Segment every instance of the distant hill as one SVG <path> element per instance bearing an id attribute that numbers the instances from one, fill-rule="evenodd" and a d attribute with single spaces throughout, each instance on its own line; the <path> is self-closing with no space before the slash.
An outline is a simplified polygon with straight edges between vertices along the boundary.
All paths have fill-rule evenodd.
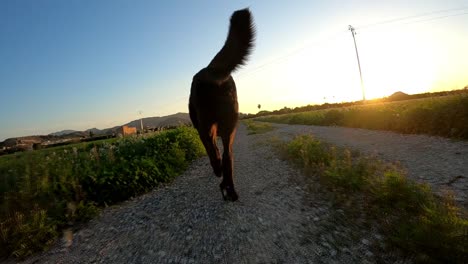
<path id="1" fill-rule="evenodd" d="M 406 100 L 411 98 L 411 96 L 403 92 L 399 91 L 397 92 L 396 92 L 389 96 L 388 98 L 392 101 Z"/>
<path id="2" fill-rule="evenodd" d="M 89 133 L 92 132 L 90 133 L 95 133 L 96 134 L 101 132 L 102 130 L 95 128 L 90 128 L 92 129 L 88 129 L 83 132 Z"/>
<path id="3" fill-rule="evenodd" d="M 55 136 L 60 136 L 76 132 L 79 132 L 75 130 L 62 130 L 62 131 L 51 133 L 48 135 Z"/>
<path id="4" fill-rule="evenodd" d="M 31 145 L 35 143 L 39 143 L 50 140 L 53 140 L 57 138 L 57 136 L 49 135 L 38 135 L 34 136 L 28 136 L 12 138 L 9 138 L 0 143 L 0 147 L 11 147 L 22 144 Z"/>
<path id="5" fill-rule="evenodd" d="M 152 128 L 173 126 L 177 126 L 183 124 L 191 124 L 190 118 L 188 113 L 177 113 L 175 114 L 166 116 L 158 117 L 151 117 L 143 118 L 143 125 L 146 129 L 148 127 Z M 91 133 L 96 136 L 99 135 L 107 135 L 116 133 L 121 126 L 117 126 L 109 128 L 102 129 L 94 128 L 88 129 L 84 131 L 66 130 L 55 132 L 48 135 L 52 135 L 69 138 L 72 137 L 88 137 Z M 140 119 L 138 119 L 122 125 L 125 125 L 138 128 L 136 129 L 141 131 Z"/>
<path id="6" fill-rule="evenodd" d="M 31 136 L 12 138 L 7 139 L 0 143 L 0 148 L 11 148 L 20 145 L 27 145 L 31 148 L 33 144 L 39 143 L 40 144 L 47 141 L 74 140 L 81 138 L 88 138 L 91 136 L 97 136 L 117 134 L 118 130 L 121 126 L 117 126 L 105 129 L 91 128 L 84 131 L 69 130 L 65 130 L 54 132 L 44 136 L 41 135 L 37 136 Z M 159 117 L 151 117 L 143 118 L 143 126 L 146 128 L 152 128 L 176 126 L 186 124 L 191 124 L 190 118 L 188 113 L 175 113 L 177 114 Z M 124 125 L 136 127 L 139 131 L 141 127 L 139 118 Z"/>
<path id="7" fill-rule="evenodd" d="M 143 127 L 154 127 L 152 128 L 166 126 L 164 127 L 171 126 L 175 126 L 183 124 L 191 124 L 190 118 L 188 113 L 177 113 L 172 115 L 160 117 L 153 117 L 143 118 Z M 136 127 L 140 131 L 141 127 L 140 119 L 129 122 L 130 123 L 124 124 L 132 127 Z"/>

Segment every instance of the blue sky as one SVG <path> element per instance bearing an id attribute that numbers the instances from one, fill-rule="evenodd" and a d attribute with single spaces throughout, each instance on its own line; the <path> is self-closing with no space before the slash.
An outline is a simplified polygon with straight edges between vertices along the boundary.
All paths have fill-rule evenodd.
<path id="1" fill-rule="evenodd" d="M 411 93 L 461 88 L 468 83 L 468 76 L 462 72 L 468 68 L 468 6 L 465 1 L 261 1 L 143 1 L 115 0 L 101 1 L 21 0 L 2 0 L 0 4 L 0 121 L 0 140 L 10 137 L 48 133 L 64 129 L 82 130 L 94 127 L 103 128 L 121 124 L 139 118 L 138 111 L 142 111 L 144 116 L 157 116 L 186 111 L 191 79 L 194 73 L 207 65 L 223 44 L 227 33 L 229 17 L 235 9 L 250 7 L 255 20 L 257 31 L 256 47 L 247 65 L 234 74 L 238 88 L 241 112 L 256 112 L 258 102 L 267 110 L 324 102 L 358 100 L 361 94 L 352 37 L 347 28 L 350 23 L 356 27 L 366 90 L 369 98 L 388 95 L 397 90 Z M 398 21 L 381 23 L 393 19 Z"/>

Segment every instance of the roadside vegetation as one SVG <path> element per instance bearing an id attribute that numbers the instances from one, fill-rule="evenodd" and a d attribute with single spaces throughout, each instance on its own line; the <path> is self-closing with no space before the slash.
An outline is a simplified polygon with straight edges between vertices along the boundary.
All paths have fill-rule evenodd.
<path id="1" fill-rule="evenodd" d="M 401 101 L 363 104 L 315 110 L 304 112 L 265 116 L 256 118 L 257 121 L 292 124 L 331 126 L 342 126 L 347 127 L 394 131 L 399 133 L 420 134 L 424 134 L 462 139 L 468 139 L 468 92 L 454 95 L 433 97 Z"/>
<path id="2" fill-rule="evenodd" d="M 148 136 L 132 137 L 99 141 L 9 155 L 0 157 L 0 257 L 24 257 L 45 249 L 52 245 L 63 229 L 89 220 L 98 213 L 100 207 L 117 203 L 146 192 L 162 183 L 168 182 L 186 169 L 190 161 L 204 154 L 204 149 L 194 128 L 183 127 Z"/>
<path id="3" fill-rule="evenodd" d="M 466 211 L 456 207 L 452 197 L 440 197 L 434 194 L 428 185 L 417 183 L 407 178 L 404 172 L 394 166 L 372 159 L 360 156 L 359 154 L 329 146 L 315 139 L 309 135 L 301 135 L 291 141 L 280 145 L 281 153 L 288 159 L 305 170 L 307 174 L 313 177 L 319 177 L 320 182 L 332 191 L 338 203 L 343 205 L 354 199 L 358 203 L 363 204 L 358 208 L 368 208 L 369 212 L 367 215 L 371 215 L 381 223 L 382 229 L 390 243 L 406 252 L 411 256 L 415 256 L 415 260 L 420 263 L 464 263 L 468 257 L 468 222 Z"/>
<path id="4" fill-rule="evenodd" d="M 257 122 L 249 119 L 243 121 L 244 123 L 247 127 L 248 133 L 248 135 L 255 134 L 260 134 L 268 132 L 273 130 L 274 129 L 272 125 L 268 123 L 262 122 Z"/>

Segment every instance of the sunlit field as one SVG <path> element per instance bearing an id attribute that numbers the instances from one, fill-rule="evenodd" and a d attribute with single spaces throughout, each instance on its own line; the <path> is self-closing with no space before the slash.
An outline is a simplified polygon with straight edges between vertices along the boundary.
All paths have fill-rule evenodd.
<path id="1" fill-rule="evenodd" d="M 266 116 L 257 118 L 260 121 L 290 124 L 317 125 L 326 126 L 339 126 L 380 130 L 388 130 L 402 133 L 419 134 L 425 134 L 453 138 L 468 139 L 468 93 L 455 95 L 434 97 L 394 102 L 376 103 L 332 108 L 305 112 Z"/>

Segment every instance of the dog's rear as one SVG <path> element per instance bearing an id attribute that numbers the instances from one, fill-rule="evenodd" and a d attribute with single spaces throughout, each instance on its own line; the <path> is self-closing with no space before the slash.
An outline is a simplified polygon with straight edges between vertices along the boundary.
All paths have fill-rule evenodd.
<path id="1" fill-rule="evenodd" d="M 223 175 L 223 180 L 220 186 L 224 199 L 228 199 L 234 201 L 238 199 L 237 193 L 235 191 L 232 177 L 233 175 L 233 164 L 232 147 L 238 119 L 238 107 L 236 87 L 233 79 L 231 73 L 246 62 L 246 60 L 252 49 L 254 37 L 254 28 L 251 13 L 247 8 L 233 13 L 230 20 L 230 26 L 227 39 L 223 47 L 213 59 L 208 66 L 197 73 L 193 78 L 189 103 L 189 110 L 191 119 L 194 126 L 198 131 L 201 139 L 208 153 L 214 172 L 218 177 Z M 222 160 L 216 144 L 216 138 L 218 135 L 222 138 L 224 150 Z"/>

